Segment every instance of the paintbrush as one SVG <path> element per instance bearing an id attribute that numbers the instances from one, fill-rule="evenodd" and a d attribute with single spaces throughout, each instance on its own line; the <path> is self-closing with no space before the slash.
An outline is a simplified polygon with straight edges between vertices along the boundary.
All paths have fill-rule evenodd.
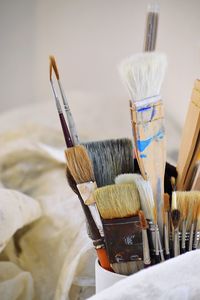
<path id="1" fill-rule="evenodd" d="M 174 252 L 174 257 L 179 255 L 180 254 L 179 237 L 179 230 L 180 216 L 181 218 L 180 213 L 181 212 L 177 209 L 173 209 L 171 212 L 171 218 L 173 226 L 173 236 Z"/>
<path id="2" fill-rule="evenodd" d="M 52 64 L 50 60 L 50 82 L 52 89 L 56 104 L 57 111 L 59 115 L 61 125 L 64 137 L 66 144 L 67 147 L 73 147 L 73 142 L 71 138 L 67 124 L 64 117 L 63 113 L 58 96 L 56 92 L 52 78 Z"/>
<path id="3" fill-rule="evenodd" d="M 159 245 L 158 232 L 157 217 L 157 211 L 155 205 L 153 211 L 154 216 L 154 220 L 153 218 L 155 229 L 155 254 L 154 256 L 156 265 L 158 263 L 160 263 Z"/>
<path id="4" fill-rule="evenodd" d="M 198 246 L 200 238 L 200 205 L 199 203 L 197 210 L 197 219 L 195 231 L 194 238 L 193 246 L 193 250 L 196 250 Z"/>
<path id="5" fill-rule="evenodd" d="M 69 128 L 69 129 L 74 146 L 75 145 L 79 144 L 79 140 L 75 124 L 68 102 L 61 84 L 60 77 L 58 70 L 58 69 L 55 58 L 54 56 L 50 56 L 49 59 L 50 59 L 50 63 L 52 67 L 50 73 L 50 77 L 52 77 L 52 68 L 53 68 L 58 84 L 62 99 L 64 107 L 68 122 Z"/>
<path id="6" fill-rule="evenodd" d="M 195 150 L 199 144 L 200 122 L 200 80 L 196 80 L 194 84 L 194 89 L 193 87 L 192 93 L 184 126 L 181 141 L 181 145 L 179 151 L 177 166 L 178 176 L 178 180 L 177 184 L 179 190 L 184 190 L 188 189 L 188 183 L 190 182 L 193 170 L 190 165 L 196 163 L 195 151 L 198 157 L 199 152 Z"/>
<path id="7" fill-rule="evenodd" d="M 158 239 L 159 251 L 162 262 L 164 260 L 163 249 L 161 242 L 159 228 L 154 224 L 155 214 L 154 210 L 155 208 L 155 202 L 154 202 L 152 189 L 150 184 L 148 180 L 144 180 L 142 176 L 138 174 L 122 174 L 118 176 L 117 176 L 115 180 L 115 184 L 120 184 L 131 183 L 136 185 L 140 196 L 140 199 L 141 207 L 147 219 L 149 224 L 150 238 L 150 243 L 151 255 L 154 256 L 156 251 L 156 238 Z"/>
<path id="8" fill-rule="evenodd" d="M 193 207 L 192 217 L 192 221 L 190 229 L 189 247 L 189 251 L 191 251 L 193 247 L 194 233 L 195 227 L 197 220 L 197 210 L 198 206 L 196 201 L 195 200 Z"/>
<path id="9" fill-rule="evenodd" d="M 156 46 L 156 41 L 158 25 L 159 13 L 158 14 L 159 8 L 158 10 L 158 5 L 149 5 L 148 8 L 147 18 L 146 23 L 145 36 L 144 47 L 144 51 L 154 51 Z"/>
<path id="10" fill-rule="evenodd" d="M 106 251 L 105 246 L 104 238 L 101 236 L 96 224 L 91 214 L 90 210 L 88 206 L 84 204 L 84 202 L 77 188 L 76 182 L 70 172 L 68 168 L 67 167 L 66 174 L 68 183 L 71 188 L 77 195 L 79 199 L 84 213 L 86 218 L 88 227 L 89 235 L 93 242 L 93 244 L 96 250 L 100 265 L 105 269 L 108 270 L 112 270 L 110 266 L 110 265 Z"/>
<path id="11" fill-rule="evenodd" d="M 142 230 L 143 249 L 143 256 L 144 268 L 149 267 L 151 265 L 151 261 L 149 247 L 147 232 L 148 224 L 143 211 L 141 209 L 138 214 L 139 216 L 141 226 Z"/>
<path id="12" fill-rule="evenodd" d="M 136 155 L 142 176 L 146 179 L 150 180 L 152 187 L 157 210 L 158 210 L 158 224 L 161 232 L 163 228 L 162 213 L 164 189 L 164 176 L 166 155 L 165 142 L 165 132 L 164 121 L 163 104 L 161 100 L 160 93 L 161 86 L 164 78 L 167 62 L 165 54 L 151 53 L 144 53 L 142 54 L 137 54 L 122 62 L 120 69 L 121 76 L 130 94 L 132 102 L 131 112 L 133 121 L 132 125 L 134 129 L 134 140 Z"/>
<path id="13" fill-rule="evenodd" d="M 111 185 L 99 188 L 94 191 L 94 196 L 100 215 L 101 215 L 105 237 L 106 246 L 108 253 L 110 263 L 115 272 L 121 274 L 128 275 L 137 271 L 142 268 L 143 263 L 142 260 L 143 253 L 142 242 L 142 237 L 139 219 L 137 215 L 140 208 L 140 203 L 138 191 L 132 184 L 122 184 L 120 185 Z"/>
<path id="14" fill-rule="evenodd" d="M 126 138 L 116 139 L 88 142 L 83 144 L 86 148 L 93 164 L 94 173 L 96 181 L 98 188 L 106 185 L 113 184 L 116 176 L 122 173 L 129 173 L 133 172 L 134 166 L 133 154 L 133 149 L 132 142 Z"/>
<path id="15" fill-rule="evenodd" d="M 164 199 L 163 216 L 163 220 L 164 226 L 163 231 L 164 231 L 163 235 L 164 239 L 165 253 L 165 259 L 169 259 L 170 257 L 169 240 L 169 214 L 170 210 L 169 195 L 165 193 L 164 195 Z"/>

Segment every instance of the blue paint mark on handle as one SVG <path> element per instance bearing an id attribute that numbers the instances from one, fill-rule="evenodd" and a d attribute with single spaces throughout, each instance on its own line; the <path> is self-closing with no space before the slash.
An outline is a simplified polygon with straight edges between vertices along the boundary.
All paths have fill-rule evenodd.
<path id="1" fill-rule="evenodd" d="M 163 139 L 164 137 L 164 130 L 163 128 L 159 130 L 154 136 L 149 138 L 145 140 L 138 140 L 137 142 L 137 146 L 140 152 L 142 152 L 150 145 L 153 140 Z"/>
<path id="2" fill-rule="evenodd" d="M 139 112 L 145 111 L 151 109 L 151 106 L 148 106 L 140 108 L 136 111 Z"/>
<path id="3" fill-rule="evenodd" d="M 141 141 L 142 140 L 138 140 L 137 143 L 138 148 L 140 152 L 143 152 L 149 145 L 152 141 L 153 138 L 149 138 L 149 139 Z"/>
<path id="4" fill-rule="evenodd" d="M 148 156 L 145 154 L 140 154 L 141 159 L 142 158 L 146 158 Z"/>

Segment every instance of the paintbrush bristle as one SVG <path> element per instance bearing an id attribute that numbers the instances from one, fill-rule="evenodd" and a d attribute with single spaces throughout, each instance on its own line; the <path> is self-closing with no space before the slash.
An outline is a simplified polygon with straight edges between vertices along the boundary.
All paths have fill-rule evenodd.
<path id="1" fill-rule="evenodd" d="M 129 91 L 131 98 L 134 102 L 142 100 L 150 97 L 159 95 L 161 87 L 164 77 L 167 64 L 167 60 L 164 54 L 152 52 L 153 53 L 142 53 L 136 54 L 127 59 L 122 62 L 119 68 L 122 79 Z"/>
<path id="2" fill-rule="evenodd" d="M 119 185 L 111 185 L 99 188 L 94 191 L 94 198 L 96 202 L 99 212 L 103 219 L 110 219 L 128 217 L 132 216 L 137 215 L 140 208 L 140 201 L 138 191 L 134 185 L 130 184 L 121 184 Z"/>
<path id="3" fill-rule="evenodd" d="M 148 228 L 148 224 L 143 211 L 141 209 L 138 213 L 140 221 L 141 227 L 141 228 L 145 230 L 146 229 Z"/>
<path id="4" fill-rule="evenodd" d="M 153 208 L 153 220 L 154 224 L 157 224 L 157 210 L 155 205 Z"/>
<path id="5" fill-rule="evenodd" d="M 72 176 L 76 182 L 77 184 L 84 183 L 92 181 L 94 182 L 95 181 L 92 164 L 88 154 L 87 151 L 84 146 L 80 145 L 78 145 L 73 147 L 66 150 L 65 149 L 65 153 L 67 161 L 67 165 L 69 169 Z"/>
<path id="6" fill-rule="evenodd" d="M 55 73 L 57 80 L 59 80 L 59 74 L 55 58 L 54 56 L 49 56 L 50 61 L 50 65 L 51 65 Z M 50 80 L 52 77 L 52 70 L 51 68 L 50 75 Z"/>
<path id="7" fill-rule="evenodd" d="M 107 185 L 114 184 L 114 180 L 116 176 L 122 173 L 132 173 L 134 168 L 133 152 L 133 148 L 131 140 L 126 138 L 116 139 L 97 141 L 85 143 L 83 144 L 86 148 L 93 164 L 95 178 L 98 187 L 106 186 Z"/>
<path id="8" fill-rule="evenodd" d="M 164 195 L 164 211 L 168 212 L 170 210 L 170 206 L 169 195 L 170 194 L 166 193 Z"/>
<path id="9" fill-rule="evenodd" d="M 118 176 L 117 176 L 115 180 L 115 182 L 120 184 L 124 183 L 131 183 L 136 185 L 140 196 L 141 207 L 147 219 L 153 220 L 153 208 L 155 204 L 154 201 L 152 188 L 149 182 L 149 181 L 144 180 L 142 176 L 138 174 L 122 174 Z"/>
<path id="10" fill-rule="evenodd" d="M 174 229 L 175 229 L 179 226 L 181 215 L 179 210 L 177 209 L 173 209 L 171 213 L 172 224 L 173 224 Z"/>

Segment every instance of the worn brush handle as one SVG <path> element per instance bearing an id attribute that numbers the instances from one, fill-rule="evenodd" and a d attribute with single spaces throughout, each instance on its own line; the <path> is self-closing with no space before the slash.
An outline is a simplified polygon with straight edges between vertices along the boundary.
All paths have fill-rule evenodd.
<path id="1" fill-rule="evenodd" d="M 101 267 L 109 271 L 113 271 L 110 265 L 110 264 L 107 253 L 105 248 L 96 248 L 97 255 L 99 260 L 100 266 L 101 264 Z"/>
<path id="2" fill-rule="evenodd" d="M 134 138 L 135 150 L 137 154 L 136 157 L 137 158 L 141 173 L 144 179 L 148 179 L 151 184 L 156 204 L 158 219 L 158 224 L 161 233 L 163 228 L 162 211 L 163 204 L 164 186 L 164 178 L 166 158 L 165 132 L 164 121 L 164 113 L 162 101 L 158 101 L 158 102 L 138 108 L 136 105 L 132 105 L 131 109 L 134 134 Z"/>

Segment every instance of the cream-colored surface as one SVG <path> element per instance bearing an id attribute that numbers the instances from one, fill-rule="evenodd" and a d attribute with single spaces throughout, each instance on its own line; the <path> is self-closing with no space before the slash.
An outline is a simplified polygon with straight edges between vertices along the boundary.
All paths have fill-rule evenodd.
<path id="1" fill-rule="evenodd" d="M 34 107 L 24 110 L 2 115 L 0 122 L 0 141 L 2 146 L 0 150 L 0 181 L 1 185 L 0 192 L 0 242 L 1 246 L 0 261 L 0 299 L 11 300 L 15 299 L 26 300 L 52 300 L 85 299 L 94 293 L 94 269 L 95 253 L 86 232 L 84 217 L 78 200 L 67 184 L 65 176 L 65 166 L 62 156 L 61 161 L 47 152 L 45 147 L 41 147 L 41 143 L 56 147 L 63 146 L 63 140 L 61 132 L 49 125 L 45 125 L 42 118 L 43 107 L 41 106 L 36 109 L 42 113 L 28 123 L 29 117 L 34 111 Z M 24 113 L 28 119 L 26 124 L 21 120 Z M 46 110 L 47 114 L 52 114 Z"/>

